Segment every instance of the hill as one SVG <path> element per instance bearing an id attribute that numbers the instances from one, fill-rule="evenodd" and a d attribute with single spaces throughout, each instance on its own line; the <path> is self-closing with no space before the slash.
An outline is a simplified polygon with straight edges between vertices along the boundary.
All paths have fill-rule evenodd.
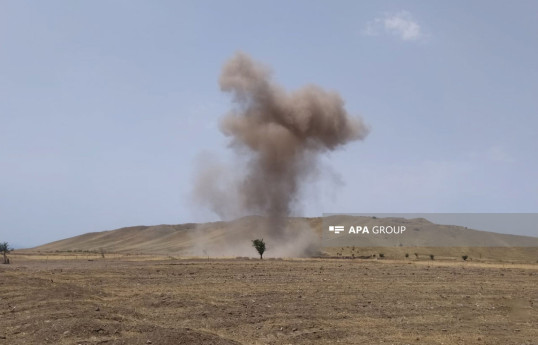
<path id="1" fill-rule="evenodd" d="M 191 223 L 176 225 L 137 226 L 99 232 L 89 233 L 49 243 L 31 250 L 44 252 L 87 251 L 115 253 L 152 254 L 179 256 L 256 256 L 251 244 L 251 239 L 264 238 L 268 244 L 267 257 L 288 257 L 317 256 L 322 254 L 337 255 L 347 255 L 345 247 L 357 247 L 357 253 L 378 252 L 378 248 L 382 248 L 389 257 L 393 254 L 399 257 L 408 252 L 437 252 L 447 256 L 458 256 L 462 253 L 480 253 L 480 257 L 502 258 L 511 253 L 508 257 L 519 258 L 525 257 L 535 263 L 538 258 L 538 237 L 512 235 L 474 230 L 459 226 L 434 224 L 424 219 L 384 218 L 383 221 L 406 226 L 407 231 L 401 236 L 363 236 L 358 242 L 342 236 L 331 237 L 325 228 L 323 218 L 288 218 L 287 230 L 277 233 L 268 231 L 269 227 L 266 219 L 256 216 L 249 216 L 234 221 L 197 224 Z M 354 224 L 374 225 L 376 220 L 369 217 L 347 216 L 332 216 L 324 220 L 341 225 L 347 229 Z"/>

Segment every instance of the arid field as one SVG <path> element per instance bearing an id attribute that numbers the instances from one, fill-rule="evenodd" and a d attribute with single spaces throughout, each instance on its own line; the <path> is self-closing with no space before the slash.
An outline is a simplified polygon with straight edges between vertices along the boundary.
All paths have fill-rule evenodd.
<path id="1" fill-rule="evenodd" d="M 538 344 L 538 264 L 459 262 L 444 260 L 305 259 L 287 260 L 221 259 L 180 259 L 166 256 L 88 255 L 18 255 L 14 252 L 11 265 L 0 265 L 0 344 L 298 344 Z"/>

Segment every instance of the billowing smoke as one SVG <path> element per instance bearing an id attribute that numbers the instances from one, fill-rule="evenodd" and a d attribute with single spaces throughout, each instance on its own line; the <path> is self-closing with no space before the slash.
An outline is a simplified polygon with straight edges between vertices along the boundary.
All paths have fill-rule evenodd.
<path id="1" fill-rule="evenodd" d="M 364 139 L 369 130 L 359 117 L 351 117 L 344 108 L 344 102 L 338 93 L 326 91 L 315 85 L 308 85 L 290 93 L 272 81 L 270 69 L 239 52 L 224 65 L 219 81 L 221 90 L 233 96 L 234 108 L 221 119 L 220 130 L 230 138 L 230 146 L 246 164 L 237 166 L 238 174 L 230 174 L 225 167 L 214 164 L 199 173 L 195 194 L 198 199 L 209 204 L 213 210 L 223 218 L 254 214 L 266 216 L 271 233 L 276 237 L 283 234 L 287 218 L 298 197 L 302 182 L 312 177 L 316 170 L 319 156 L 328 151 L 334 150 L 352 141 Z"/>

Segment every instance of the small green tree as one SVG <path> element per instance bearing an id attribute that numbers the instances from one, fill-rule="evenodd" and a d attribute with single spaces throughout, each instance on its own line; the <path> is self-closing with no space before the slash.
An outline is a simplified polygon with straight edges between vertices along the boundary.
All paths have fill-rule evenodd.
<path id="1" fill-rule="evenodd" d="M 6 255 L 12 251 L 12 248 L 10 248 L 8 243 L 6 242 L 2 242 L 4 243 L 0 243 L 0 253 L 4 254 L 3 255 L 3 263 L 5 264 L 9 264 L 9 260 Z"/>
<path id="2" fill-rule="evenodd" d="M 253 246 L 257 251 L 260 255 L 260 259 L 263 259 L 263 253 L 265 252 L 266 248 L 265 241 L 264 243 L 263 239 L 254 239 L 256 240 L 252 240 Z"/>
<path id="3" fill-rule="evenodd" d="M 462 258 L 465 262 L 468 258 L 468 255 L 463 255 Z"/>

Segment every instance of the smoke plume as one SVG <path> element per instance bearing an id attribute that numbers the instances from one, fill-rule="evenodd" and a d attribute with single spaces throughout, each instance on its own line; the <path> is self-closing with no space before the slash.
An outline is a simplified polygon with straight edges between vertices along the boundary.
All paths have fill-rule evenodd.
<path id="1" fill-rule="evenodd" d="M 344 102 L 338 93 L 326 91 L 315 85 L 308 85 L 290 93 L 272 81 L 269 68 L 253 60 L 245 53 L 238 53 L 223 66 L 219 82 L 222 91 L 231 94 L 234 105 L 231 111 L 221 119 L 220 128 L 223 134 L 230 138 L 230 146 L 246 163 L 237 168 L 243 170 L 231 177 L 223 171 L 223 167 L 215 164 L 200 173 L 195 193 L 198 199 L 209 203 L 212 209 L 224 218 L 250 214 L 263 215 L 268 219 L 270 230 L 276 237 L 284 231 L 286 219 L 298 197 L 301 184 L 315 172 L 319 156 L 353 141 L 365 139 L 368 129 L 359 117 L 350 116 L 345 109 Z M 229 176 L 226 180 L 218 180 L 224 176 Z"/>

